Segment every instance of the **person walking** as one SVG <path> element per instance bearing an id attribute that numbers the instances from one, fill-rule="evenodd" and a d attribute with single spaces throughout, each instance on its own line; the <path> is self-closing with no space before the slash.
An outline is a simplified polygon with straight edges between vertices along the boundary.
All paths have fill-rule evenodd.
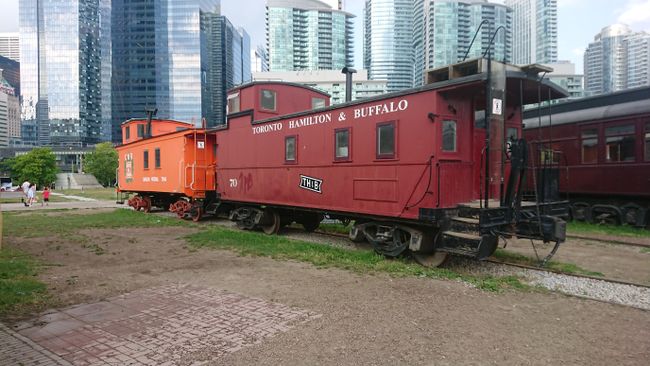
<path id="1" fill-rule="evenodd" d="M 28 192 L 31 185 L 31 183 L 30 182 L 26 180 L 21 186 L 22 191 L 23 195 L 22 200 L 26 208 L 29 204 L 28 199 Z"/>
<path id="2" fill-rule="evenodd" d="M 46 186 L 44 189 L 43 194 L 43 198 L 42 205 L 49 206 L 49 202 L 50 192 L 49 187 Z"/>
<path id="3" fill-rule="evenodd" d="M 28 206 L 31 207 L 34 202 L 36 186 L 32 183 L 28 189 Z"/>

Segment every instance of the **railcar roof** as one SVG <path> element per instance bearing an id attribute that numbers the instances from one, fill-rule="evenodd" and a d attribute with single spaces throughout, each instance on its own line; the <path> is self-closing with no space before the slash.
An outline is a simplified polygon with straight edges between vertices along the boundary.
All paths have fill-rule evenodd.
<path id="1" fill-rule="evenodd" d="M 558 125 L 574 123 L 585 121 L 595 121 L 631 115 L 650 113 L 650 87 L 642 87 L 612 93 L 583 98 L 552 105 L 549 110 L 548 106 L 543 107 L 539 110 L 535 108 L 524 112 L 524 121 L 526 129 L 537 128 L 540 126 L 539 116 L 541 115 L 541 126 Z"/>
<path id="2" fill-rule="evenodd" d="M 170 119 L 164 119 L 154 118 L 153 117 L 152 122 L 171 122 L 188 125 L 189 126 L 194 126 L 194 124 L 187 122 Z M 141 118 L 131 118 L 123 122 L 122 123 L 121 125 L 136 121 L 146 122 L 148 118 L 145 117 Z"/>
<path id="3" fill-rule="evenodd" d="M 236 114 L 238 116 L 244 114 L 251 114 L 253 119 L 253 124 L 260 124 L 265 123 L 312 114 L 319 113 L 326 111 L 335 110 L 351 106 L 418 93 L 426 91 L 483 82 L 487 80 L 487 74 L 486 72 L 428 84 L 420 87 L 369 97 L 318 109 L 303 111 L 262 120 L 254 120 L 254 111 L 243 111 Z M 546 79 L 540 82 L 536 75 L 527 74 L 521 71 L 506 70 L 507 88 L 511 96 L 516 95 L 518 100 L 520 95 L 519 86 L 523 87 L 523 100 L 524 104 L 530 104 L 537 101 L 537 94 L 538 86 L 542 85 L 542 101 L 547 100 L 550 93 L 550 99 L 557 99 L 567 97 L 568 93 L 560 86 Z M 215 131 L 228 128 L 228 121 L 223 125 L 215 127 L 209 130 Z M 291 84 L 309 89 L 313 89 L 302 85 L 293 83 L 273 82 L 280 84 Z M 253 82 L 239 87 L 239 88 L 256 83 L 266 83 L 264 82 Z"/>
<path id="4" fill-rule="evenodd" d="M 254 81 L 243 84 L 232 88 L 227 91 L 228 94 L 235 91 L 254 86 L 259 85 L 284 85 L 296 87 L 308 90 L 314 92 L 318 93 L 329 98 L 331 95 L 320 90 L 309 86 L 297 83 L 280 81 L 275 81 L 265 80 L 263 81 Z"/>

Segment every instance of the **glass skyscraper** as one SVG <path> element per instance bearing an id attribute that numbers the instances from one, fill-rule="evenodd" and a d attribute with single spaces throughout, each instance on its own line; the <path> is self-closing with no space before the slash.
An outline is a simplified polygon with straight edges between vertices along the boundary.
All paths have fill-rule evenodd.
<path id="1" fill-rule="evenodd" d="M 220 13 L 220 0 L 113 0 L 113 19 L 112 23 L 113 43 L 113 141 L 120 142 L 120 124 L 129 118 L 145 118 L 147 108 L 158 108 L 157 117 L 190 122 L 200 126 L 203 117 L 210 126 L 225 122 L 223 118 L 226 88 L 250 80 L 250 39 L 244 30 L 234 28 Z"/>
<path id="2" fill-rule="evenodd" d="M 322 69 L 331 70 L 353 65 L 353 15 L 338 9 L 341 5 L 339 1 L 330 1 L 330 4 L 317 0 L 268 0 L 266 20 L 267 48 L 270 71 L 318 70 Z"/>
<path id="3" fill-rule="evenodd" d="M 22 99 L 21 120 L 38 125 L 38 144 L 67 145 L 83 145 L 96 143 L 108 137 L 102 134 L 102 127 L 110 118 L 110 104 L 105 104 L 105 100 L 110 100 L 110 29 L 100 27 L 110 16 L 110 0 L 20 0 L 19 15 L 21 62 L 21 89 Z"/>
<path id="4" fill-rule="evenodd" d="M 414 30 L 413 21 L 414 0 L 366 0 L 364 14 L 364 68 L 368 70 L 370 80 L 387 80 L 387 91 L 390 92 L 409 88 L 413 86 L 414 56 L 413 36 L 422 30 L 421 25 Z"/>
<path id="5" fill-rule="evenodd" d="M 584 55 L 585 91 L 591 94 L 609 93 L 630 88 L 650 85 L 650 34 L 643 32 L 632 32 L 628 26 L 623 24 L 616 24 L 604 28 L 589 45 Z"/>
<path id="6" fill-rule="evenodd" d="M 202 19 L 202 26 L 206 34 L 208 41 L 203 49 L 204 54 L 202 58 L 206 65 L 204 74 L 206 80 L 203 95 L 203 114 L 209 128 L 225 122 L 225 117 L 227 90 L 235 86 L 251 81 L 251 54 L 250 37 L 244 29 L 235 27 L 226 17 L 213 14 L 205 14 Z M 214 65 L 208 68 L 207 65 Z"/>
<path id="7" fill-rule="evenodd" d="M 505 5 L 511 7 L 513 11 L 513 63 L 520 65 L 535 63 L 553 63 L 557 62 L 558 54 L 558 23 L 557 0 L 506 0 Z"/>
<path id="8" fill-rule="evenodd" d="M 420 68 L 415 71 L 415 80 L 419 81 L 418 85 L 423 82 L 423 73 L 425 69 L 434 68 L 456 63 L 462 60 L 469 47 L 473 37 L 482 21 L 487 20 L 480 30 L 468 54 L 467 59 L 481 57 L 489 47 L 492 59 L 508 62 L 512 62 L 512 9 L 503 5 L 490 3 L 485 0 L 424 0 L 424 9 L 421 14 L 424 19 L 416 19 L 415 23 L 423 23 L 424 32 L 418 36 L 423 37 L 422 41 L 424 52 L 424 69 Z M 498 31 L 491 47 L 490 41 L 494 33 L 500 27 L 505 28 Z M 417 33 L 414 38 L 417 42 Z"/>

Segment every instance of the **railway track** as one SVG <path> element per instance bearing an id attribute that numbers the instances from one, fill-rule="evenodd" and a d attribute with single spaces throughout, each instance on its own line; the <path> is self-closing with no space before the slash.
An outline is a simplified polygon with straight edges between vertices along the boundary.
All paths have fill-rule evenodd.
<path id="1" fill-rule="evenodd" d="M 650 248 L 650 244 L 631 241 L 627 241 L 607 239 L 602 239 L 590 236 L 586 236 L 570 234 L 567 234 L 567 238 L 585 240 L 598 242 L 608 244 L 613 244 L 626 246 L 630 246 L 646 248 Z"/>

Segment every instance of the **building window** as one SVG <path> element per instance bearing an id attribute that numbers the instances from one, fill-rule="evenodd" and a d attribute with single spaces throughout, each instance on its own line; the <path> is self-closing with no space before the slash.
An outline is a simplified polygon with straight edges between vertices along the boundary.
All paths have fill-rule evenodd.
<path id="1" fill-rule="evenodd" d="M 350 156 L 350 143 L 349 145 L 350 137 L 350 131 L 349 127 L 344 129 L 339 129 L 335 130 L 335 160 L 349 160 Z"/>
<path id="2" fill-rule="evenodd" d="M 227 108 L 228 108 L 227 112 L 228 114 L 240 112 L 240 93 L 238 92 L 239 93 L 232 94 L 228 96 L 228 101 Z"/>
<path id="3" fill-rule="evenodd" d="M 395 122 L 389 122 L 387 123 L 381 123 L 377 125 L 377 159 L 386 159 L 395 158 Z"/>
<path id="4" fill-rule="evenodd" d="M 155 168 L 160 168 L 161 166 L 161 159 L 160 150 L 161 149 L 157 148 L 155 150 Z"/>
<path id="5" fill-rule="evenodd" d="M 589 129 L 587 130 L 583 130 L 581 134 L 582 144 L 582 164 L 593 164 L 597 163 L 598 159 L 597 149 L 598 141 L 598 129 Z"/>
<path id="6" fill-rule="evenodd" d="M 125 140 L 129 140 L 130 138 L 130 126 L 126 126 L 125 131 Z"/>
<path id="7" fill-rule="evenodd" d="M 137 127 L 137 137 L 139 138 L 143 138 L 145 133 L 145 125 L 143 124 L 138 124 Z"/>
<path id="8" fill-rule="evenodd" d="M 261 109 L 271 111 L 276 111 L 276 91 L 262 89 L 261 92 Z"/>
<path id="9" fill-rule="evenodd" d="M 144 169 L 148 169 L 149 167 L 149 154 L 148 150 L 144 150 L 143 157 L 143 163 Z"/>
<path id="10" fill-rule="evenodd" d="M 606 162 L 627 162 L 635 160 L 635 126 L 631 124 L 629 125 L 625 125 L 609 127 L 605 129 L 606 145 Z"/>
<path id="11" fill-rule="evenodd" d="M 456 121 L 450 120 L 443 120 L 442 125 L 442 150 L 445 152 L 457 152 L 457 128 Z"/>
<path id="12" fill-rule="evenodd" d="M 650 161 L 650 122 L 647 122 L 645 126 L 645 161 Z"/>
<path id="13" fill-rule="evenodd" d="M 287 136 L 285 139 L 285 162 L 295 163 L 297 160 L 297 152 L 296 147 L 297 137 L 295 136 Z"/>
<path id="14" fill-rule="evenodd" d="M 316 97 L 312 98 L 312 109 L 316 109 L 325 107 L 326 106 L 325 99 L 323 98 L 314 98 Z"/>

